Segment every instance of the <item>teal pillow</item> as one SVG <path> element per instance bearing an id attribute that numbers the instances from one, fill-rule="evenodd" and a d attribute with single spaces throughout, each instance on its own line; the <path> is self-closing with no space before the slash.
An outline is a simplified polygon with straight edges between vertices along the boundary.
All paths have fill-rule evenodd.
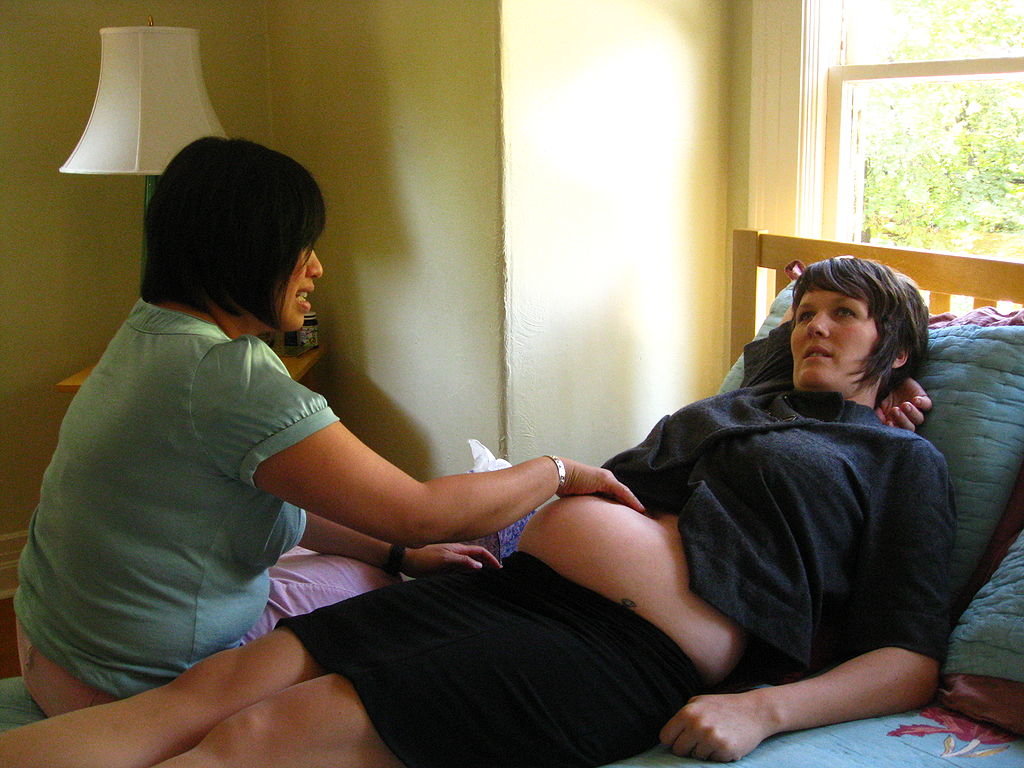
<path id="1" fill-rule="evenodd" d="M 933 408 L 919 431 L 943 453 L 949 466 L 956 496 L 957 530 L 950 568 L 951 587 L 955 595 L 964 587 L 980 559 L 1008 501 L 1024 455 L 1024 326 L 994 326 L 958 325 L 930 330 L 929 359 L 917 377 L 933 401 Z"/>
<path id="2" fill-rule="evenodd" d="M 28 693 L 21 677 L 13 677 L 0 680 L 0 732 L 33 722 L 45 718 L 45 715 Z"/>
<path id="3" fill-rule="evenodd" d="M 948 656 L 943 672 L 947 674 L 966 674 L 981 675 L 1024 683 L 1024 534 L 1014 542 L 991 578 L 979 591 L 961 618 L 951 637 Z"/>

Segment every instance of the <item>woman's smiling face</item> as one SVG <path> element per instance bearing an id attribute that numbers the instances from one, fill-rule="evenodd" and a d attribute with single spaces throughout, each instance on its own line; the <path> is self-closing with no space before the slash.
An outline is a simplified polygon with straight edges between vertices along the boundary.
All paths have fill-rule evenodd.
<path id="1" fill-rule="evenodd" d="M 300 255 L 292 274 L 282 292 L 279 325 L 279 330 L 294 331 L 303 326 L 305 314 L 313 311 L 308 295 L 314 291 L 314 281 L 323 274 L 323 268 L 314 250 L 310 249 Z"/>
<path id="2" fill-rule="evenodd" d="M 878 330 L 865 301 L 833 291 L 816 289 L 805 293 L 794 313 L 794 325 L 791 338 L 791 348 L 794 360 L 793 381 L 797 390 L 834 391 L 842 393 L 845 398 L 874 408 L 879 381 L 860 382 L 868 359 L 878 340 Z"/>

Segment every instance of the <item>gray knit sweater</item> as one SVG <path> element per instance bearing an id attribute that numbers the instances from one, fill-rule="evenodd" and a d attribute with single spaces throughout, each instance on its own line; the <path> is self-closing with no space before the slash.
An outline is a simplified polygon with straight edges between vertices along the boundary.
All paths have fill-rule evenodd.
<path id="1" fill-rule="evenodd" d="M 844 400 L 840 393 L 797 392 L 778 380 L 703 400 L 662 419 L 642 443 L 605 463 L 649 508 L 677 513 L 690 569 L 691 590 L 747 629 L 755 651 L 770 658 L 780 670 L 808 667 L 815 638 L 825 626 L 838 633 L 836 652 L 845 659 L 886 645 L 905 648 L 942 660 L 949 630 L 947 565 L 955 527 L 952 491 L 943 457 L 928 441 L 913 433 L 883 426 L 868 407 Z M 764 344 L 779 344 L 778 334 Z"/>

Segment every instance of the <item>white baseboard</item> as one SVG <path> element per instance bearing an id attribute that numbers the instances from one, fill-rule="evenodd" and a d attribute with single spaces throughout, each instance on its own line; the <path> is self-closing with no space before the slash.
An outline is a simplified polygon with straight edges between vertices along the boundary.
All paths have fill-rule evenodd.
<path id="1" fill-rule="evenodd" d="M 17 586 L 17 566 L 19 557 L 27 539 L 27 530 L 13 533 L 0 535 L 0 600 L 12 597 Z"/>

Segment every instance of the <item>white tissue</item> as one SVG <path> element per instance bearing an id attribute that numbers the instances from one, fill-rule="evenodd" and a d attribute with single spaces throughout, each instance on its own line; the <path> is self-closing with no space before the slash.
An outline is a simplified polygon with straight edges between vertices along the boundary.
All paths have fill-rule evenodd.
<path id="1" fill-rule="evenodd" d="M 519 537 L 528 520 L 535 512 L 531 511 L 527 515 L 498 532 L 467 542 L 485 547 L 501 561 L 517 550 Z M 507 460 L 495 458 L 488 448 L 475 439 L 468 439 L 473 458 L 473 473 L 503 469 L 512 466 Z"/>
<path id="2" fill-rule="evenodd" d="M 468 439 L 468 441 L 473 458 L 473 466 L 470 472 L 481 472 L 509 468 L 511 465 L 507 460 L 496 458 L 490 450 L 480 442 L 474 439 Z"/>

